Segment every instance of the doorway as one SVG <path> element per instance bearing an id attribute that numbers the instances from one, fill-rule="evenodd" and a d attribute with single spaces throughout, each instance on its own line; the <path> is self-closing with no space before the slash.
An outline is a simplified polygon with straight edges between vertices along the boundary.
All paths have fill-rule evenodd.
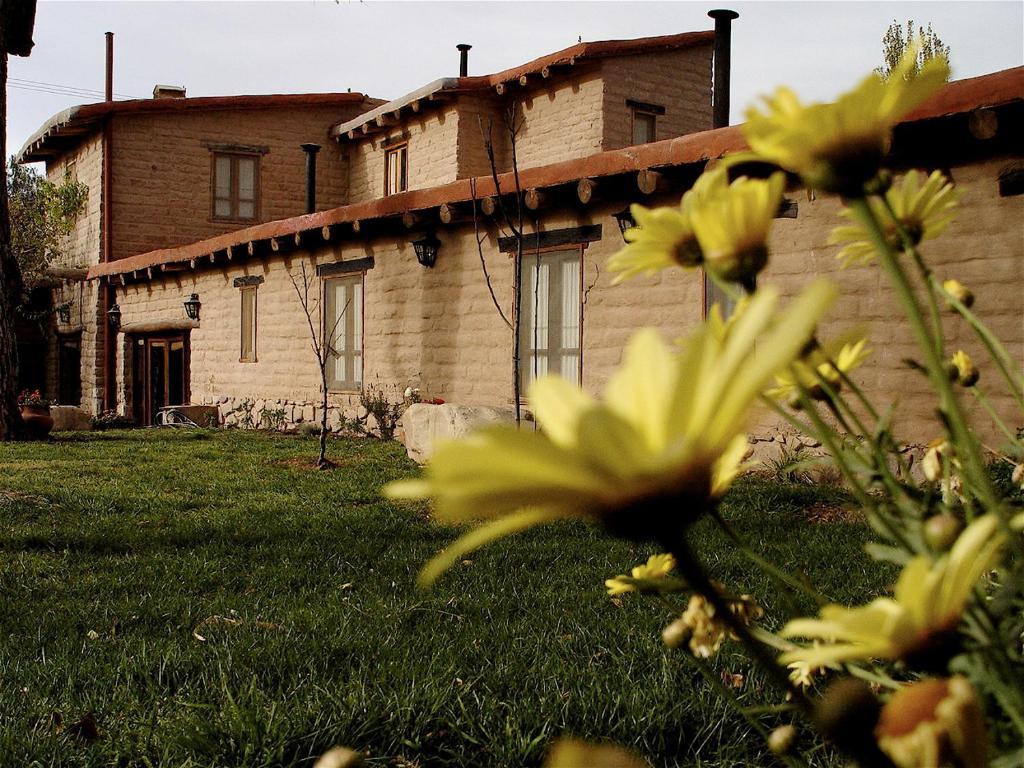
<path id="1" fill-rule="evenodd" d="M 189 338 L 187 333 L 138 336 L 133 343 L 133 409 L 135 417 L 141 425 L 148 426 L 154 424 L 156 415 L 161 409 L 167 406 L 188 404 L 190 396 L 189 371 Z"/>

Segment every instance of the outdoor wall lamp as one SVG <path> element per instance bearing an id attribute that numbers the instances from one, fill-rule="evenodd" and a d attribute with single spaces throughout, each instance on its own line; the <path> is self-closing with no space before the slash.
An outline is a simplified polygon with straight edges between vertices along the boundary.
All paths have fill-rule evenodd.
<path id="1" fill-rule="evenodd" d="M 197 293 L 192 293 L 189 299 L 183 302 L 186 313 L 189 319 L 194 320 L 199 320 L 201 304 Z"/>
<path id="2" fill-rule="evenodd" d="M 417 260 L 424 268 L 431 268 L 435 264 L 440 244 L 440 240 L 432 233 L 422 238 L 412 241 Z"/>
<path id="3" fill-rule="evenodd" d="M 115 301 L 107 312 L 107 316 L 110 327 L 115 330 L 119 329 L 121 324 L 121 311 L 118 304 Z"/>
<path id="4" fill-rule="evenodd" d="M 57 306 L 56 310 L 60 324 L 69 324 L 71 320 L 71 310 L 72 302 L 69 301 Z"/>
<path id="5" fill-rule="evenodd" d="M 625 241 L 625 232 L 630 229 L 636 227 L 635 221 L 628 205 L 626 208 L 613 214 L 622 235 Z"/>

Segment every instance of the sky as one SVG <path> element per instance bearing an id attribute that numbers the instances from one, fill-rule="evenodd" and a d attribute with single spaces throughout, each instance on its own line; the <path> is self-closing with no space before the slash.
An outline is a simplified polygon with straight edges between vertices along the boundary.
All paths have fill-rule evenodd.
<path id="1" fill-rule="evenodd" d="M 10 58 L 8 98 L 8 154 L 15 152 L 48 117 L 74 104 L 101 101 L 104 78 L 104 31 L 115 32 L 114 94 L 150 98 L 154 84 L 184 85 L 189 96 L 337 91 L 349 89 L 390 100 L 437 78 L 458 75 L 457 43 L 471 43 L 469 74 L 490 74 L 583 41 L 632 38 L 713 28 L 707 9 L 729 7 L 741 14 L 733 27 L 732 122 L 741 122 L 744 107 L 782 83 L 810 101 L 832 99 L 881 62 L 881 39 L 892 20 L 931 25 L 950 48 L 954 78 L 970 77 L 1024 64 L 1024 0 L 1000 2 L 688 2 L 416 2 L 308 0 L 135 1 L 39 0 L 32 56 Z"/>

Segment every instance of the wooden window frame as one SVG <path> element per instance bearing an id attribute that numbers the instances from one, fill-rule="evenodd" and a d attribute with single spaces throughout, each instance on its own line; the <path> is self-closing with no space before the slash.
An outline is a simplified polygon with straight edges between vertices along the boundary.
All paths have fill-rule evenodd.
<path id="1" fill-rule="evenodd" d="M 257 347 L 258 331 L 258 284 L 241 286 L 239 291 L 240 301 L 240 348 L 239 363 L 259 363 Z M 245 348 L 245 295 L 252 292 L 252 306 L 251 357 L 246 357 L 244 352 Z"/>
<path id="2" fill-rule="evenodd" d="M 321 277 L 321 305 L 324 309 L 321 313 L 321 337 L 324 341 L 325 346 L 330 345 L 332 328 L 328 327 L 329 319 L 327 313 L 327 291 L 330 283 L 336 282 L 359 284 L 361 293 L 359 324 L 360 332 L 358 340 L 358 355 L 361 361 L 361 376 L 359 381 L 338 381 L 329 378 L 327 382 L 328 393 L 345 394 L 361 393 L 365 376 L 365 314 L 366 298 L 365 283 L 366 271 L 362 271 L 342 273 Z M 332 356 L 330 350 L 327 350 L 327 362 L 331 362 Z"/>
<path id="3" fill-rule="evenodd" d="M 391 144 L 385 144 L 384 149 L 384 196 L 401 193 L 408 190 L 408 182 L 409 178 L 408 165 L 409 156 L 408 149 L 409 143 L 407 139 L 404 139 Z M 392 155 L 399 154 L 400 162 L 400 181 L 404 179 L 404 185 L 401 189 L 393 190 L 390 187 L 389 159 Z M 404 162 L 400 161 L 404 158 Z"/>
<path id="4" fill-rule="evenodd" d="M 641 146 L 633 143 L 636 138 L 636 123 L 638 115 L 642 115 L 651 119 L 652 125 L 652 135 L 650 139 L 642 144 L 657 142 L 658 116 L 656 113 L 645 110 L 635 107 L 631 108 L 630 133 L 631 146 Z"/>
<path id="5" fill-rule="evenodd" d="M 571 382 L 581 386 L 584 374 L 584 296 L 587 290 L 584 286 L 585 268 L 585 254 L 588 243 L 572 243 L 531 249 L 523 253 L 519 274 L 515 276 L 516 285 L 522 281 L 522 268 L 527 265 L 528 260 L 538 255 L 561 252 L 565 253 L 576 252 L 578 259 L 579 270 L 578 277 L 578 346 L 579 356 L 577 381 Z M 531 379 L 523 379 L 527 369 L 523 368 L 524 361 L 528 364 L 528 355 L 524 357 L 523 352 L 522 340 L 520 338 L 520 377 L 521 401 L 525 401 L 525 394 L 522 390 L 530 383 Z M 520 307 L 515 306 L 514 296 L 515 284 L 513 288 L 514 321 L 521 334 L 524 326 L 517 316 L 521 311 Z M 510 258 L 514 261 L 514 254 L 510 254 Z"/>
<path id="6" fill-rule="evenodd" d="M 233 151 L 211 150 L 210 196 L 210 220 L 216 222 L 226 222 L 249 223 L 259 221 L 261 216 L 261 153 L 257 151 Z M 238 163 L 239 159 L 252 159 L 254 166 L 253 217 L 242 217 L 238 215 L 239 200 L 239 180 Z M 218 215 L 216 211 L 217 199 L 217 158 L 226 158 L 230 160 L 229 203 L 232 213 L 228 215 Z"/>

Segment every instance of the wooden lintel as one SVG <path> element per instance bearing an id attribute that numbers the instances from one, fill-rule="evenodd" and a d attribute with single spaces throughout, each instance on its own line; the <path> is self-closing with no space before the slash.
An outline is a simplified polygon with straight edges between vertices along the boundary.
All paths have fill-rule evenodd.
<path id="1" fill-rule="evenodd" d="M 590 178 L 581 178 L 577 184 L 577 196 L 581 203 L 588 204 L 594 199 L 598 186 L 598 182 Z"/>
<path id="2" fill-rule="evenodd" d="M 480 199 L 480 210 L 487 216 L 493 216 L 496 212 L 498 208 L 498 202 L 496 196 L 488 196 Z"/>
<path id="3" fill-rule="evenodd" d="M 661 173 L 648 169 L 638 171 L 637 178 L 637 184 L 638 188 L 642 193 L 650 195 L 659 191 L 663 191 L 667 185 L 664 177 Z"/>
<path id="4" fill-rule="evenodd" d="M 321 233 L 323 240 L 328 241 L 331 237 L 331 227 L 326 225 L 321 228 Z"/>
<path id="5" fill-rule="evenodd" d="M 550 194 L 540 189 L 529 189 L 525 191 L 524 200 L 526 207 L 530 210 L 535 211 L 547 205 L 550 201 Z"/>

